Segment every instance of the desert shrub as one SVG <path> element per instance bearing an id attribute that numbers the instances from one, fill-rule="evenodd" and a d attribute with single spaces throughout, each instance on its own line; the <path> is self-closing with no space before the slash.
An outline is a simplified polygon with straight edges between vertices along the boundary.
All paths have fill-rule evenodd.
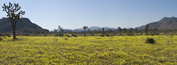
<path id="1" fill-rule="evenodd" d="M 149 43 L 154 44 L 155 42 L 156 41 L 152 38 L 147 38 L 146 41 L 146 43 Z"/>
<path id="2" fill-rule="evenodd" d="M 56 34 L 56 36 L 63 36 L 63 34 Z"/>
<path id="3" fill-rule="evenodd" d="M 122 36 L 124 34 L 120 33 L 118 35 Z"/>
<path id="4" fill-rule="evenodd" d="M 47 34 L 44 34 L 44 36 L 47 36 Z"/>
<path id="5" fill-rule="evenodd" d="M 72 34 L 72 36 L 77 37 L 75 34 Z"/>
<path id="6" fill-rule="evenodd" d="M 161 35 L 159 33 L 155 33 L 155 35 Z"/>
<path id="7" fill-rule="evenodd" d="M 172 38 L 174 34 L 174 33 L 170 32 L 172 33 L 167 34 L 170 35 Z"/>
<path id="8" fill-rule="evenodd" d="M 5 36 L 10 37 L 12 36 L 9 34 L 5 34 Z"/>
<path id="9" fill-rule="evenodd" d="M 132 32 L 131 31 L 130 36 L 134 36 L 134 33 Z"/>
<path id="10" fill-rule="evenodd" d="M 131 36 L 135 35 L 132 33 L 127 33 L 126 35 Z"/>
<path id="11" fill-rule="evenodd" d="M 72 36 L 66 35 L 67 37 L 71 37 Z"/>
<path id="12" fill-rule="evenodd" d="M 22 34 L 16 34 L 16 36 L 20 36 Z"/>
<path id="13" fill-rule="evenodd" d="M 106 34 L 106 36 L 111 36 L 108 34 Z"/>
<path id="14" fill-rule="evenodd" d="M 110 36 L 116 36 L 116 34 L 114 33 Z M 122 33 L 121 34 L 122 36 Z"/>
<path id="15" fill-rule="evenodd" d="M 90 34 L 90 36 L 94 36 L 96 34 L 91 33 L 93 34 Z"/>
<path id="16" fill-rule="evenodd" d="M 130 33 L 126 33 L 126 35 L 130 36 L 131 34 Z"/>
<path id="17" fill-rule="evenodd" d="M 154 36 L 156 34 L 152 33 L 151 36 Z"/>
<path id="18" fill-rule="evenodd" d="M 25 34 L 25 36 L 30 36 L 30 34 Z"/>
<path id="19" fill-rule="evenodd" d="M 0 37 L 0 41 L 2 41 L 4 39 Z"/>
<path id="20" fill-rule="evenodd" d="M 65 40 L 68 40 L 68 38 L 65 38 Z"/>
<path id="21" fill-rule="evenodd" d="M 102 37 L 104 37 L 104 34 L 99 35 Z"/>

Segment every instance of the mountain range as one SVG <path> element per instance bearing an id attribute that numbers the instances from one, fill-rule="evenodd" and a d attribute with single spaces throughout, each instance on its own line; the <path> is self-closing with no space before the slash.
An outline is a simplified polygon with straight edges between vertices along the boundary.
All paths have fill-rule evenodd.
<path id="1" fill-rule="evenodd" d="M 26 32 L 30 33 L 41 32 L 49 32 L 49 30 L 45 29 L 44 29 L 36 24 L 31 22 L 28 18 L 21 18 L 21 19 L 23 22 L 18 21 L 16 25 L 16 33 L 25 33 L 25 30 L 29 30 Z M 11 23 L 9 19 L 7 18 L 3 18 L 1 19 L 0 20 L 0 32 L 7 33 L 12 33 L 13 31 Z"/>
<path id="2" fill-rule="evenodd" d="M 18 33 L 25 33 L 23 32 L 27 29 L 29 33 L 34 33 L 38 31 L 39 32 L 49 32 L 49 31 L 50 30 L 44 29 L 36 24 L 31 22 L 28 18 L 22 18 L 20 19 L 24 22 L 20 23 L 22 22 L 17 22 L 16 31 Z M 155 22 L 149 23 L 148 22 L 149 28 L 150 29 L 156 28 L 160 30 L 173 29 L 177 29 L 177 18 L 175 17 L 165 17 L 160 20 Z M 12 33 L 12 27 L 11 23 L 8 18 L 4 18 L 0 19 L 0 32 L 7 33 Z M 85 30 L 83 28 L 79 28 L 77 29 L 73 29 L 75 30 L 69 29 L 64 29 L 64 32 L 80 32 Z M 92 27 L 88 27 L 88 29 L 86 30 L 95 31 L 93 30 L 102 31 L 102 29 L 103 27 L 93 26 Z M 114 30 L 116 30 L 116 28 L 104 27 L 105 29 L 105 31 L 108 31 L 109 29 Z M 141 25 L 143 26 L 137 27 L 135 28 L 141 29 L 145 29 L 145 25 Z M 61 30 L 57 29 L 58 32 Z M 130 28 L 125 28 L 128 29 Z M 50 31 L 51 32 L 52 32 L 54 31 Z"/>
<path id="3" fill-rule="evenodd" d="M 153 29 L 156 28 L 160 30 L 173 29 L 177 29 L 177 18 L 175 17 L 165 17 L 160 20 L 155 22 L 149 23 L 148 22 L 149 28 L 149 29 Z M 102 30 L 103 27 L 91 26 L 93 27 L 88 27 L 87 31 L 89 28 L 91 31 L 95 30 L 99 31 L 103 31 Z M 72 30 L 68 29 L 65 29 L 73 32 L 77 32 L 84 31 L 84 29 L 83 28 L 80 28 Z M 104 27 L 106 32 L 107 31 L 110 29 L 113 30 L 116 30 L 116 28 Z M 141 29 L 145 29 L 145 25 L 141 25 L 143 26 L 137 27 L 135 28 Z M 129 29 L 131 28 L 127 28 L 125 29 Z M 134 27 L 133 29 L 135 29 Z"/>
<path id="4" fill-rule="evenodd" d="M 161 19 L 161 20 L 147 24 L 149 25 L 149 29 L 153 29 L 156 28 L 160 30 L 174 29 L 177 29 L 177 18 L 175 17 L 165 17 Z M 140 29 L 145 29 L 145 25 L 142 26 L 136 28 Z"/>
<path id="5" fill-rule="evenodd" d="M 102 31 L 102 28 L 104 28 L 106 32 L 107 31 L 110 29 L 112 30 L 116 30 L 116 28 L 107 27 L 103 27 L 93 26 L 92 27 L 88 27 L 86 30 L 94 31 L 94 30 L 98 31 Z M 69 29 L 64 29 L 64 33 L 66 31 L 79 32 L 84 31 L 84 29 L 83 28 L 79 28 L 77 29 L 73 29 L 75 30 Z M 57 29 L 57 32 L 60 32 L 60 29 Z M 53 32 L 52 30 L 51 32 Z"/>

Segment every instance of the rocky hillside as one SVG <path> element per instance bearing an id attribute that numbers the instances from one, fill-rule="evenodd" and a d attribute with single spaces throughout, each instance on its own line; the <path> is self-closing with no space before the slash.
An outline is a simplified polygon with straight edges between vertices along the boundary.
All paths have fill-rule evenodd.
<path id="1" fill-rule="evenodd" d="M 41 27 L 36 24 L 31 22 L 28 18 L 22 18 L 20 19 L 24 22 L 20 23 L 22 22 L 17 22 L 16 31 L 16 33 L 25 33 L 25 30 L 28 30 L 28 33 L 42 32 L 49 32 L 49 30 L 41 28 Z M 12 33 L 13 30 L 12 27 L 10 20 L 7 18 L 3 18 L 1 19 L 0 20 L 0 32 L 7 33 Z"/>
<path id="2" fill-rule="evenodd" d="M 149 29 L 151 29 L 152 27 L 152 29 L 156 27 L 156 28 L 161 30 L 172 29 L 177 29 L 177 18 L 175 17 L 171 17 L 169 18 L 165 17 L 160 20 L 156 22 L 150 23 L 149 24 Z M 142 26 L 137 28 L 140 29 L 144 29 L 145 27 L 145 25 Z"/>

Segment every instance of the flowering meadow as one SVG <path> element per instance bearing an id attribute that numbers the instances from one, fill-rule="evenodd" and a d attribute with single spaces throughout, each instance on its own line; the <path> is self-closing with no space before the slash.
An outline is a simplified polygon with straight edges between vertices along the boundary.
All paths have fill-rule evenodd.
<path id="1" fill-rule="evenodd" d="M 68 37 L 46 36 L 17 36 L 18 40 L 13 40 L 12 37 L 2 37 L 3 39 L 0 43 L 0 65 L 9 65 L 7 64 L 14 65 L 14 64 L 21 65 L 41 65 L 39 64 L 46 65 L 97 65 L 147 65 L 177 65 L 177 36 L 174 36 L 159 35 L 155 36 L 114 36 L 110 37 L 92 36 L 88 36 Z M 145 42 L 147 38 L 152 38 L 157 42 L 154 44 L 145 43 Z"/>

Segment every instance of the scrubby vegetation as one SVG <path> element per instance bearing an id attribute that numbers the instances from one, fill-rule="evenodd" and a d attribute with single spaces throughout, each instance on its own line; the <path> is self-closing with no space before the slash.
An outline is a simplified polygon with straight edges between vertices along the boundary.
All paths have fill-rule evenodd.
<path id="1" fill-rule="evenodd" d="M 162 64 L 167 65 L 176 65 L 177 63 L 177 39 L 176 41 L 177 37 L 175 34 L 172 38 L 171 36 L 160 35 L 156 36 L 114 36 L 110 40 L 110 37 L 106 36 L 105 37 L 97 36 L 88 36 L 68 37 L 48 36 L 17 36 L 18 38 L 17 40 L 13 40 L 12 37 L 7 37 L 0 41 L 0 65 L 11 65 L 15 64 L 20 65 L 30 64 L 34 65 L 43 64 L 54 64 L 58 65 L 58 64 L 62 65 L 66 64 L 87 65 L 87 64 L 94 65 L 128 65 L 132 64 L 143 65 L 158 65 Z M 147 38 L 152 38 L 157 42 L 154 44 L 149 44 L 145 43 L 145 42 Z"/>
<path id="2" fill-rule="evenodd" d="M 4 40 L 3 39 L 0 35 L 0 41 Z"/>

